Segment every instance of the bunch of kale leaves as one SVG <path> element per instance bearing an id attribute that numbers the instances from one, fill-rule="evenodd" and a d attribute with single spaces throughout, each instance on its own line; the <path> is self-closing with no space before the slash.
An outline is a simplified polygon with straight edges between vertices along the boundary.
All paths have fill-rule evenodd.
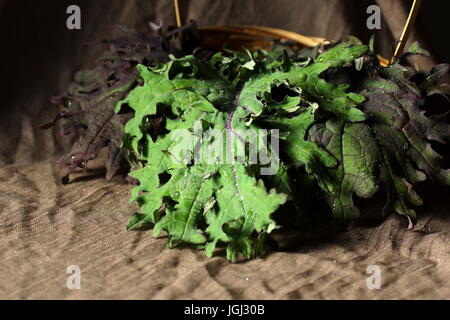
<path id="1" fill-rule="evenodd" d="M 228 260 L 235 261 L 241 255 L 247 259 L 262 255 L 267 237 L 279 225 L 273 215 L 289 205 L 288 215 L 308 216 L 304 204 L 311 189 L 317 187 L 331 209 L 333 219 L 343 226 L 362 215 L 355 204 L 355 198 L 370 198 L 380 192 L 386 193 L 383 215 L 394 211 L 406 217 L 411 229 L 416 219 L 415 207 L 423 203 L 413 187 L 428 178 L 445 185 L 450 185 L 450 172 L 447 161 L 433 146 L 445 146 L 450 138 L 449 112 L 430 113 L 427 105 L 428 97 L 438 95 L 448 98 L 450 88 L 439 81 L 448 71 L 448 65 L 438 65 L 428 72 L 418 72 L 405 63 L 406 56 L 413 54 L 429 55 L 415 44 L 395 63 L 387 67 L 380 66 L 371 45 L 366 46 L 353 37 L 345 41 L 305 53 L 296 53 L 286 46 L 276 46 L 273 51 L 237 52 L 227 50 L 207 56 L 174 51 L 170 45 L 161 50 L 140 51 L 129 41 L 112 43 L 123 50 L 111 49 L 99 68 L 76 75 L 76 83 L 58 100 L 66 103 L 66 111 L 60 115 L 66 118 L 65 128 L 83 127 L 80 140 L 63 160 L 72 169 L 95 157 L 100 148 L 108 145 L 110 152 L 107 165 L 109 178 L 115 173 L 120 163 L 126 161 L 133 169 L 130 174 L 138 183 L 131 190 L 131 200 L 140 206 L 142 212 L 132 215 L 128 225 L 129 229 L 137 229 L 148 224 L 154 225 L 154 236 L 164 231 L 168 234 L 170 247 L 187 242 L 203 249 L 211 257 L 217 248 L 224 247 Z M 253 161 L 249 155 L 238 158 L 233 150 L 224 150 L 228 161 L 197 162 L 195 152 L 179 154 L 180 135 L 205 151 L 217 150 L 228 137 L 234 137 L 234 147 L 245 151 L 248 146 L 240 134 L 251 129 L 268 131 L 263 143 L 255 142 L 257 150 L 277 159 L 277 170 L 270 175 L 263 175 L 265 165 Z M 279 151 L 275 152 L 271 144 L 279 140 Z M 209 131 L 216 133 L 211 136 L 199 134 Z"/>

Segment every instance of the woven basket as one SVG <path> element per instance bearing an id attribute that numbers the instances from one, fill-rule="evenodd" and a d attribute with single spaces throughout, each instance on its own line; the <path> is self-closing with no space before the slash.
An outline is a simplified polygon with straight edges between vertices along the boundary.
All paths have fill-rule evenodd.
<path id="1" fill-rule="evenodd" d="M 241 49 L 244 47 L 250 49 L 263 49 L 270 50 L 274 43 L 273 39 L 284 41 L 288 40 L 297 44 L 297 48 L 293 49 L 300 49 L 304 47 L 312 47 L 330 42 L 320 37 L 307 36 L 287 30 L 258 26 L 251 26 L 245 25 L 243 26 L 208 26 L 199 28 L 201 42 L 204 47 L 220 50 L 224 47 L 237 50 Z M 416 17 L 422 0 L 413 0 L 410 12 L 393 57 L 389 60 L 379 55 L 378 58 L 382 66 L 387 66 L 391 63 L 402 53 L 410 32 L 411 27 Z M 180 11 L 179 0 L 173 0 L 178 27 L 182 25 L 182 16 Z"/>

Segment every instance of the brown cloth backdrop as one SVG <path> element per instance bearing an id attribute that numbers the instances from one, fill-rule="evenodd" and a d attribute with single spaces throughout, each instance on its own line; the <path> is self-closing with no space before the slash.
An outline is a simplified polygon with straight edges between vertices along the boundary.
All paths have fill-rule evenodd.
<path id="1" fill-rule="evenodd" d="M 114 37 L 117 23 L 144 29 L 149 21 L 174 22 L 172 2 L 168 0 L 132 0 L 58 1 L 0 0 L 0 129 L 0 298 L 7 299 L 220 299 L 383 299 L 450 298 L 449 213 L 448 189 L 441 189 L 427 196 L 428 204 L 419 210 L 419 223 L 412 232 L 405 231 L 405 222 L 394 215 L 377 227 L 353 227 L 347 232 L 324 239 L 318 237 L 281 239 L 282 250 L 246 263 L 232 264 L 219 257 L 207 259 L 202 252 L 187 248 L 170 250 L 166 247 L 166 239 L 153 239 L 148 231 L 126 232 L 126 220 L 136 208 L 128 204 L 129 187 L 119 176 L 107 183 L 101 176 L 101 162 L 91 163 L 90 169 L 68 186 L 59 185 L 54 162 L 68 146 L 68 142 L 60 137 L 57 130 L 39 131 L 36 126 L 50 118 L 58 110 L 48 102 L 49 98 L 66 88 L 75 70 L 87 66 L 102 50 L 102 46 L 81 46 L 93 41 Z M 187 13 L 200 25 L 223 24 L 256 24 L 293 30 L 304 34 L 336 39 L 352 34 L 368 41 L 370 33 L 365 27 L 366 9 L 374 1 L 346 0 L 290 0 L 232 1 L 190 0 Z M 412 36 L 433 53 L 434 62 L 449 62 L 449 49 L 442 44 L 447 41 L 443 1 L 426 1 Z M 375 33 L 378 51 L 389 58 L 393 40 L 399 37 L 408 9 L 409 1 L 378 0 L 383 12 L 382 30 Z M 69 4 L 78 4 L 82 11 L 82 31 L 68 31 L 65 26 L 66 9 Z M 67 290 L 66 285 L 66 268 L 71 265 L 80 265 L 82 275 L 81 290 Z M 368 290 L 366 286 L 367 268 L 371 265 L 381 266 L 382 286 L 380 290 Z M 421 61 L 421 67 L 429 67 L 430 63 Z"/>

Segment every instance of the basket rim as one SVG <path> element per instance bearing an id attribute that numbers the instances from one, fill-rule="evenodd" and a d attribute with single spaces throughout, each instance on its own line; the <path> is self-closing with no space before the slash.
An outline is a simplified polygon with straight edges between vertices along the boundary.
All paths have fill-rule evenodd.
<path id="1" fill-rule="evenodd" d="M 220 25 L 216 26 L 202 26 L 198 28 L 200 32 L 215 32 L 233 35 L 241 35 L 253 37 L 254 40 L 261 40 L 270 38 L 274 38 L 282 40 L 288 40 L 293 41 L 302 46 L 307 47 L 313 47 L 318 45 L 331 43 L 333 42 L 320 37 L 308 36 L 295 32 L 277 28 L 247 25 L 229 25 L 223 26 Z M 378 60 L 382 66 L 386 67 L 389 65 L 390 61 L 381 55 L 377 55 Z"/>

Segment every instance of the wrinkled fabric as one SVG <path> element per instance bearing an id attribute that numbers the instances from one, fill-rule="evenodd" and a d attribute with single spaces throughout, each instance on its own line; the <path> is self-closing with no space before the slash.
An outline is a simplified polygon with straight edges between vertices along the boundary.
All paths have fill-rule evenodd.
<path id="1" fill-rule="evenodd" d="M 77 69 L 88 66 L 103 49 L 98 40 L 115 38 L 117 23 L 145 30 L 149 21 L 174 22 L 172 1 L 152 0 L 115 0 L 77 1 L 82 13 L 82 30 L 69 32 L 66 27 L 66 9 L 73 1 L 58 1 L 0 0 L 0 34 L 2 41 L 0 68 L 2 95 L 0 106 L 0 298 L 5 299 L 376 299 L 450 299 L 449 210 L 448 189 L 428 190 L 425 206 L 419 209 L 419 221 L 413 232 L 406 231 L 406 222 L 398 216 L 391 216 L 379 226 L 354 226 L 347 232 L 332 235 L 274 234 L 281 246 L 280 250 L 246 263 L 231 264 L 222 257 L 206 258 L 202 252 L 191 248 L 167 249 L 166 238 L 153 239 L 149 231 L 126 231 L 127 218 L 138 208 L 128 203 L 130 186 L 119 175 L 109 182 L 103 180 L 104 172 L 102 159 L 91 162 L 88 169 L 74 176 L 72 184 L 61 186 L 55 162 L 70 145 L 71 137 L 61 138 L 57 128 L 46 131 L 37 129 L 38 125 L 52 118 L 58 108 L 49 103 L 49 98 L 63 91 Z M 371 34 L 365 27 L 366 9 L 373 1 L 304 0 L 300 1 L 278 0 L 228 1 L 192 0 L 185 9 L 185 16 L 197 21 L 199 25 L 252 24 L 286 29 L 309 35 L 336 40 L 351 34 L 367 42 Z M 377 0 L 383 11 L 382 30 L 376 32 L 377 51 L 389 58 L 393 43 L 399 36 L 409 8 L 399 1 Z M 422 25 L 428 17 L 419 17 L 410 41 L 417 40 L 432 53 L 434 60 L 416 62 L 426 69 L 433 62 L 444 62 L 447 52 L 436 43 L 436 35 Z M 70 290 L 65 286 L 68 278 L 67 268 L 73 265 L 79 266 L 81 271 L 81 290 Z M 381 273 L 381 287 L 378 291 L 367 288 L 368 268 L 373 265 L 379 266 Z"/>

